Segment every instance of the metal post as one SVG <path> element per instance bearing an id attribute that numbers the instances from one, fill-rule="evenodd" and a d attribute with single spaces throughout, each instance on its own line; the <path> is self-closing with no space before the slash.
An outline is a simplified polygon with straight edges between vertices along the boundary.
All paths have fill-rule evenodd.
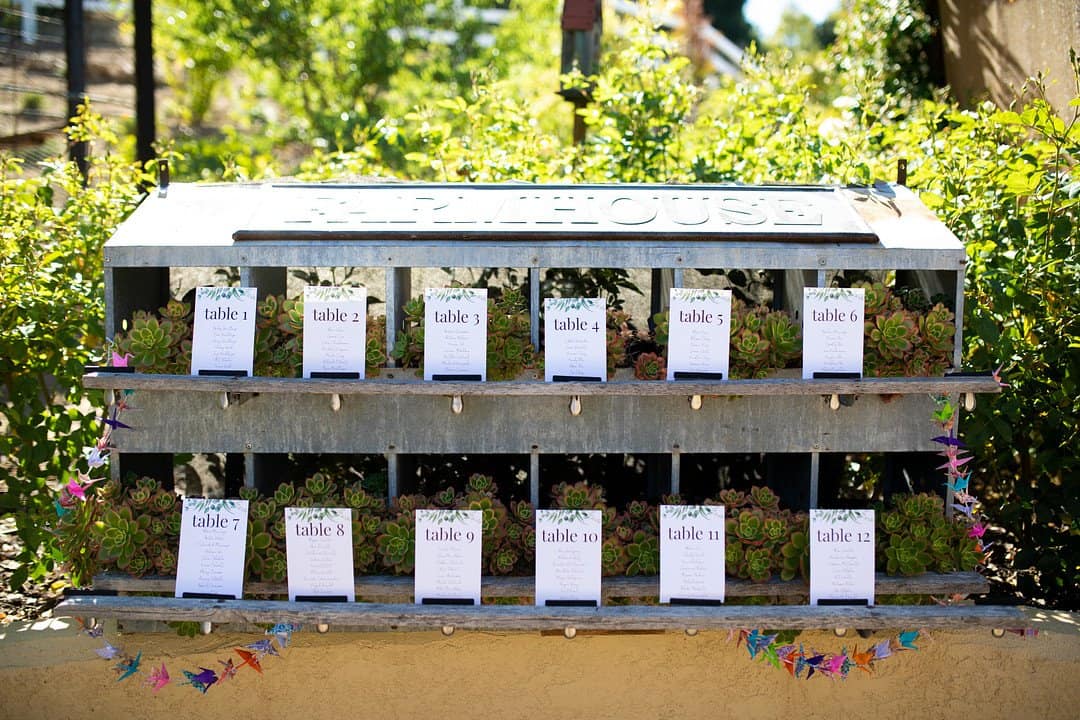
<path id="1" fill-rule="evenodd" d="M 78 114 L 78 106 L 86 101 L 86 54 L 83 4 L 82 0 L 66 0 L 64 7 L 65 48 L 67 71 L 67 93 L 68 105 L 67 112 L 69 120 Z M 88 170 L 86 142 L 69 142 L 69 157 L 78 167 L 85 181 Z"/>
<path id="2" fill-rule="evenodd" d="M 530 500 L 533 505 L 534 509 L 539 508 L 540 504 L 540 455 L 538 450 L 533 450 L 530 455 L 530 468 L 529 472 L 530 494 Z"/>
<path id="3" fill-rule="evenodd" d="M 142 164 L 155 158 L 154 144 L 155 140 L 155 88 L 153 62 L 153 41 L 152 4 L 151 0 L 133 0 L 134 20 L 135 83 L 136 99 L 136 150 L 137 160 Z"/>

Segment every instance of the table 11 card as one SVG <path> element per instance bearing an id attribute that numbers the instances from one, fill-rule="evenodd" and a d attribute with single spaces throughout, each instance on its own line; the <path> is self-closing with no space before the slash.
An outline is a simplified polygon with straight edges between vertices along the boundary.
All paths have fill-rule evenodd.
<path id="1" fill-rule="evenodd" d="M 862 376 L 863 365 L 864 311 L 864 290 L 860 288 L 804 288 L 803 321 L 803 379 L 812 379 L 816 373 L 821 374 Z"/>
<path id="2" fill-rule="evenodd" d="M 355 602 L 355 582 L 353 568 L 352 511 L 348 508 L 302 507 L 286 507 L 284 512 L 286 537 L 288 589 L 290 601 L 309 599 Z"/>
<path id="3" fill-rule="evenodd" d="M 184 498 L 182 504 L 181 527 L 178 551 L 175 596 L 225 596 L 238 599 L 242 597 L 246 541 L 248 526 L 248 500 Z"/>
<path id="4" fill-rule="evenodd" d="M 303 378 L 326 376 L 365 378 L 366 360 L 366 289 L 361 287 L 306 286 L 304 290 L 303 323 Z"/>
<path id="5" fill-rule="evenodd" d="M 427 288 L 425 292 L 424 359 L 424 380 L 486 380 L 487 352 L 487 288 Z"/>
<path id="6" fill-rule="evenodd" d="M 541 509 L 536 511 L 535 586 L 535 601 L 538 606 L 562 602 L 573 603 L 580 602 L 601 605 L 601 563 L 602 519 L 600 510 Z"/>
<path id="7" fill-rule="evenodd" d="M 670 603 L 673 599 L 691 602 L 699 600 L 723 601 L 725 596 L 725 506 L 660 505 L 660 603 Z"/>
<path id="8" fill-rule="evenodd" d="M 482 510 L 450 510 L 416 509 L 414 599 L 416 604 L 441 601 L 453 604 L 480 604 L 482 551 Z"/>
<path id="9" fill-rule="evenodd" d="M 221 287 L 198 287 L 196 292 L 191 361 L 191 374 L 231 374 L 252 376 L 253 370 L 257 290 L 253 288 Z"/>
<path id="10" fill-rule="evenodd" d="M 874 605 L 875 582 L 875 514 L 873 510 L 811 509 L 810 515 L 810 605 L 833 603 L 842 604 L 849 601 L 864 601 L 870 606 Z"/>
<path id="11" fill-rule="evenodd" d="M 725 379 L 729 377 L 730 320 L 732 294 L 730 290 L 670 288 L 668 357 L 667 362 L 667 380 L 690 379 Z"/>
<path id="12" fill-rule="evenodd" d="M 604 300 L 597 298 L 546 298 L 544 304 L 545 352 L 544 350 L 545 381 L 607 381 L 606 339 L 606 309 Z"/>

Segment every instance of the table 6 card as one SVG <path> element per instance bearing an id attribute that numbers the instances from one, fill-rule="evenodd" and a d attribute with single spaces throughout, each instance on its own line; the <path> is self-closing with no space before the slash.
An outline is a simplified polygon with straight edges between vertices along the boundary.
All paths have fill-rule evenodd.
<path id="1" fill-rule="evenodd" d="M 425 292 L 424 359 L 424 380 L 486 380 L 487 352 L 487 288 L 427 288 Z"/>
<path id="2" fill-rule="evenodd" d="M 253 375 L 257 290 L 253 288 L 221 287 L 198 287 L 196 292 L 191 361 L 191 375 Z"/>
<path id="3" fill-rule="evenodd" d="M 480 604 L 482 551 L 482 510 L 451 510 L 417 509 L 415 513 L 415 549 L 414 600 L 416 604 Z"/>
<path id="4" fill-rule="evenodd" d="M 874 605 L 875 582 L 875 514 L 873 510 L 811 509 L 810 514 L 810 604 L 859 604 L 863 601 L 870 606 Z"/>
<path id="5" fill-rule="evenodd" d="M 348 508 L 302 507 L 286 507 L 284 512 L 286 536 L 288 589 L 290 601 L 305 600 L 355 602 L 355 581 L 353 571 L 352 511 Z"/>
<path id="6" fill-rule="evenodd" d="M 588 381 L 605 382 L 607 377 L 606 332 L 606 309 L 604 301 L 599 298 L 546 298 L 544 304 L 545 353 L 544 351 L 545 381 Z"/>
<path id="7" fill-rule="evenodd" d="M 181 526 L 177 562 L 175 597 L 228 597 L 238 599 L 242 598 L 246 541 L 248 526 L 248 500 L 184 498 L 182 503 Z"/>
<path id="8" fill-rule="evenodd" d="M 536 511 L 535 588 L 535 601 L 537 606 L 565 604 L 583 604 L 599 606 L 601 602 L 601 565 L 602 515 L 599 510 L 541 509 Z"/>
<path id="9" fill-rule="evenodd" d="M 803 319 L 803 379 L 811 379 L 815 377 L 861 377 L 863 369 L 864 309 L 864 290 L 860 288 L 804 288 Z"/>
<path id="10" fill-rule="evenodd" d="M 366 288 L 359 287 L 306 286 L 304 290 L 303 323 L 303 377 L 341 377 L 363 379 L 365 375 L 366 357 Z"/>
<path id="11" fill-rule="evenodd" d="M 731 290 L 670 288 L 669 336 L 666 380 L 693 379 L 723 379 L 729 377 Z"/>
<path id="12" fill-rule="evenodd" d="M 725 506 L 660 505 L 660 603 L 667 603 L 685 601 L 688 605 L 698 601 L 723 601 L 725 597 L 725 565 L 726 557 L 725 534 Z"/>

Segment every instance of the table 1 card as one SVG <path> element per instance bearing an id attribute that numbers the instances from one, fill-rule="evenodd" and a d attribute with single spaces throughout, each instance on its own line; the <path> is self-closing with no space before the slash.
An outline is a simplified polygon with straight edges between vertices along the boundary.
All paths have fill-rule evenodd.
<path id="1" fill-rule="evenodd" d="M 732 295 L 730 290 L 670 288 L 670 296 L 668 357 L 667 362 L 667 380 L 690 379 L 725 379 L 729 377 L 730 320 Z"/>
<path id="2" fill-rule="evenodd" d="M 290 602 L 302 599 L 355 602 L 355 582 L 353 570 L 352 511 L 348 508 L 301 507 L 286 507 L 284 512 L 286 537 L 288 590 Z"/>
<path id="3" fill-rule="evenodd" d="M 253 375 L 253 367 L 257 292 L 255 288 L 217 287 L 198 287 L 196 292 L 191 361 L 191 374 Z"/>
<path id="4" fill-rule="evenodd" d="M 355 377 L 361 379 L 365 377 L 366 354 L 366 289 L 361 287 L 306 286 L 304 290 L 303 345 L 303 377 Z"/>
<path id="5" fill-rule="evenodd" d="M 424 380 L 486 380 L 487 348 L 487 288 L 429 288 L 425 290 Z"/>
<path id="6" fill-rule="evenodd" d="M 415 603 L 480 604 L 482 551 L 482 510 L 450 510 L 416 509 L 414 598 Z"/>
<path id="7" fill-rule="evenodd" d="M 723 601 L 725 596 L 725 506 L 660 505 L 660 603 L 684 601 Z"/>
<path id="8" fill-rule="evenodd" d="M 810 515 L 810 605 L 864 601 L 870 606 L 874 605 L 875 582 L 875 514 L 873 510 L 811 509 Z"/>
<path id="9" fill-rule="evenodd" d="M 227 597 L 240 599 L 242 595 L 248 521 L 248 501 L 235 499 L 219 499 L 185 498 L 182 504 L 181 527 L 178 551 L 175 596 Z"/>
<path id="10" fill-rule="evenodd" d="M 546 298 L 544 304 L 545 354 L 545 381 L 606 381 L 607 375 L 606 342 L 606 309 L 604 300 L 599 298 Z"/>
<path id="11" fill-rule="evenodd" d="M 536 511 L 535 588 L 535 601 L 538 606 L 565 603 L 578 603 L 599 606 L 601 602 L 601 567 L 602 513 L 598 510 L 541 509 Z"/>
<path id="12" fill-rule="evenodd" d="M 864 311 L 864 290 L 860 288 L 804 288 L 803 321 L 803 380 L 818 377 L 862 376 L 863 363 Z"/>

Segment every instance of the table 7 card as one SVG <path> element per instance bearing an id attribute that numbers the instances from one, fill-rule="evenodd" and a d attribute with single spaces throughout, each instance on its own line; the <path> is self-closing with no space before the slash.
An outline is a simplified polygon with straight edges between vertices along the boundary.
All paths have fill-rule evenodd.
<path id="1" fill-rule="evenodd" d="M 181 527 L 178 551 L 175 596 L 184 597 L 185 593 L 190 595 L 242 597 L 244 568 L 248 522 L 248 500 L 184 498 L 182 504 Z"/>
<path id="2" fill-rule="evenodd" d="M 729 378 L 729 359 L 731 298 L 731 290 L 671 288 L 670 293 L 668 357 L 667 362 L 667 380 L 678 380 L 680 374 L 691 373 L 699 377 L 717 374 L 718 378 Z"/>
<path id="3" fill-rule="evenodd" d="M 424 379 L 430 381 L 456 379 L 486 381 L 487 349 L 487 288 L 427 288 L 425 292 L 424 359 Z"/>
<path id="4" fill-rule="evenodd" d="M 811 509 L 810 514 L 810 604 L 865 600 L 870 607 L 874 604 L 875 582 L 875 514 L 873 510 Z"/>
<path id="5" fill-rule="evenodd" d="M 207 373 L 253 374 L 255 324 L 257 292 L 256 288 L 218 287 L 199 287 L 196 291 L 195 309 L 191 361 L 191 375 Z"/>
<path id="6" fill-rule="evenodd" d="M 361 287 L 306 286 L 304 290 L 303 345 L 303 377 L 310 378 L 313 374 L 352 374 L 361 379 L 365 377 L 366 354 L 366 289 Z"/>

